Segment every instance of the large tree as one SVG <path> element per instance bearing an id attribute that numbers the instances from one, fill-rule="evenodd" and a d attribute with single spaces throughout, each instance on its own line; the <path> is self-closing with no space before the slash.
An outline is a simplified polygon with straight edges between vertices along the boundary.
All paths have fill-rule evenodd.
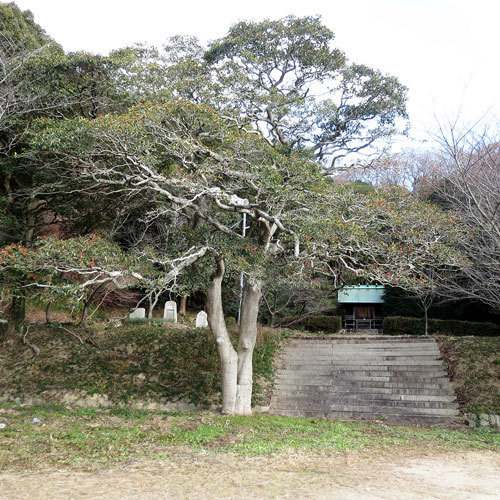
<path id="1" fill-rule="evenodd" d="M 415 199 L 398 190 L 386 194 L 376 193 L 366 197 L 345 188 L 337 189 L 323 175 L 321 165 L 297 155 L 283 155 L 258 135 L 239 130 L 231 119 L 203 106 L 177 101 L 160 104 L 143 104 L 122 115 L 109 115 L 90 121 L 41 122 L 42 129 L 33 134 L 32 147 L 38 149 L 37 157 L 43 167 L 58 172 L 58 182 L 39 187 L 39 196 L 81 193 L 111 201 L 116 218 L 129 217 L 129 210 L 142 220 L 147 245 L 142 251 L 154 265 L 173 266 L 180 261 L 211 268 L 213 272 L 208 284 L 209 324 L 216 341 L 221 361 L 223 400 L 223 411 L 227 413 L 251 413 L 252 356 L 257 334 L 257 320 L 264 282 L 277 263 L 288 266 L 288 276 L 291 281 L 314 267 L 314 273 L 334 277 L 341 267 L 372 279 L 410 286 L 419 267 L 451 258 L 446 221 L 436 208 L 419 205 Z M 221 285 L 228 270 L 245 273 L 238 346 L 233 347 L 226 328 Z M 167 245 L 154 245 L 166 241 L 149 232 L 158 225 L 174 228 Z M 245 233 L 241 231 L 241 216 L 246 218 Z"/>
<path id="2" fill-rule="evenodd" d="M 276 21 L 241 22 L 231 27 L 227 35 L 211 44 L 204 57 L 222 90 L 228 106 L 239 116 L 251 122 L 271 144 L 284 150 L 306 151 L 329 166 L 338 166 L 345 157 L 355 152 L 370 155 L 389 137 L 399 130 L 406 117 L 406 89 L 396 78 L 361 64 L 350 63 L 344 53 L 333 45 L 334 33 L 322 24 L 319 17 L 298 18 L 289 16 Z"/>

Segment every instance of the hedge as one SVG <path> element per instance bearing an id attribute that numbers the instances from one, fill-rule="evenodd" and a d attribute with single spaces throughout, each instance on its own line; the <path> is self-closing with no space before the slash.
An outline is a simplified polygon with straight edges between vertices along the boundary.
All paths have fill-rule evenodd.
<path id="1" fill-rule="evenodd" d="M 316 315 L 311 315 L 305 317 L 297 322 L 294 323 L 287 328 L 306 330 L 312 332 L 320 332 L 337 333 L 342 327 L 342 320 L 340 316 Z M 286 325 L 286 321 L 282 323 Z"/>
<path id="2" fill-rule="evenodd" d="M 429 319 L 428 324 L 428 334 L 460 336 L 500 336 L 500 325 L 484 322 L 485 323 L 453 320 L 445 320 Z M 384 317 L 383 326 L 383 333 L 390 335 L 398 335 L 402 334 L 413 335 L 425 335 L 425 320 L 422 318 L 416 318 L 396 316 Z"/>

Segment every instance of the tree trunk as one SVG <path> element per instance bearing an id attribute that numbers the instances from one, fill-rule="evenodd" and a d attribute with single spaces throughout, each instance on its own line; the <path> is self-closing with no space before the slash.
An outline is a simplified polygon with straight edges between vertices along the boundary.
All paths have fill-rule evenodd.
<path id="1" fill-rule="evenodd" d="M 154 304 L 153 305 L 153 301 L 152 296 L 150 296 L 148 302 L 148 308 L 147 317 L 148 319 L 152 319 L 153 317 L 153 313 L 154 307 L 156 304 L 156 300 Z"/>
<path id="2" fill-rule="evenodd" d="M 187 294 L 183 294 L 181 297 L 179 311 L 179 315 L 181 315 L 185 316 L 186 314 L 187 298 Z"/>
<path id="3" fill-rule="evenodd" d="M 259 308 L 259 304 L 262 294 L 262 282 L 258 280 L 252 282 L 247 279 L 244 284 L 239 333 L 239 339 L 237 352 L 238 356 L 238 365 L 237 398 L 235 412 L 238 414 L 251 414 L 251 402 L 253 383 L 253 368 L 252 364 L 253 354 L 257 336 L 257 323 Z"/>
<path id="4" fill-rule="evenodd" d="M 51 309 L 52 303 L 50 302 L 48 302 L 45 312 L 45 320 L 46 324 L 50 325 L 51 323 Z"/>
<path id="5" fill-rule="evenodd" d="M 208 290 L 207 304 L 208 320 L 209 326 L 215 339 L 220 360 L 221 372 L 222 394 L 222 413 L 229 414 L 234 414 L 236 409 L 238 371 L 238 355 L 231 342 L 226 326 L 224 318 L 222 302 L 222 284 L 225 268 L 224 262 L 222 258 L 217 258 L 217 268 L 216 273 Z"/>
<path id="6" fill-rule="evenodd" d="M 84 305 L 80 320 L 76 327 L 79 327 L 85 325 L 88 315 L 88 310 L 91 304 L 93 299 L 97 294 L 104 286 L 106 284 L 102 283 L 96 287 L 90 294 L 84 302 Z"/>
<path id="7" fill-rule="evenodd" d="M 272 328 L 274 328 L 275 324 L 275 313 L 273 312 L 271 312 L 270 315 L 269 327 Z"/>
<path id="8" fill-rule="evenodd" d="M 8 323 L 8 327 L 6 333 L 6 338 L 16 336 L 21 334 L 25 319 L 25 313 L 26 301 L 25 297 L 14 297 L 11 302 L 9 309 Z"/>
<path id="9" fill-rule="evenodd" d="M 79 323 L 78 322 L 77 327 L 79 327 L 85 325 L 87 319 L 88 313 L 88 309 L 90 305 L 90 300 L 88 300 L 84 302 L 84 306 L 82 312 Z"/>
<path id="10" fill-rule="evenodd" d="M 427 337 L 428 333 L 428 308 L 424 308 L 425 326 L 425 334 Z"/>

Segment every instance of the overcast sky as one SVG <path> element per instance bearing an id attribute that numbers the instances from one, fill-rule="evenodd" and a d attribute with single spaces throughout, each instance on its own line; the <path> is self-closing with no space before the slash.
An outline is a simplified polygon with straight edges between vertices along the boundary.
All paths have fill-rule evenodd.
<path id="1" fill-rule="evenodd" d="M 500 117 L 500 66 L 498 62 L 500 46 L 500 0 L 251 0 L 247 1 L 227 0 L 135 0 L 16 0 L 17 5 L 34 13 L 36 21 L 67 51 L 83 50 L 105 54 L 114 49 L 141 42 L 160 45 L 170 36 L 177 34 L 193 35 L 205 42 L 223 36 L 231 24 L 241 20 L 275 19 L 291 14 L 299 16 L 320 14 L 325 24 L 336 33 L 336 43 L 352 61 L 363 63 L 396 76 L 409 88 L 409 109 L 414 136 L 422 137 L 422 131 L 435 126 L 435 118 L 453 117 L 460 109 L 465 120 L 472 121 L 489 111 L 491 117 Z"/>

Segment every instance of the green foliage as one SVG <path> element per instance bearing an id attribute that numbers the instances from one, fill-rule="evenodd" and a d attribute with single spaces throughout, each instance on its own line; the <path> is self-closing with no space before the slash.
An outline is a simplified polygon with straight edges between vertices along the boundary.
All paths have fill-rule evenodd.
<path id="1" fill-rule="evenodd" d="M 317 315 L 310 315 L 290 325 L 289 328 L 302 330 L 306 330 L 311 332 L 330 333 L 335 333 L 342 329 L 342 318 L 339 316 Z M 287 324 L 286 320 L 281 323 Z"/>
<path id="2" fill-rule="evenodd" d="M 0 29 L 2 32 L 2 49 L 11 53 L 17 51 L 21 48 L 24 50 L 34 50 L 50 43 L 56 45 L 41 27 L 34 21 L 33 15 L 30 10 L 22 11 L 16 6 L 14 2 L 9 3 L 0 3 Z M 11 44 L 5 44 L 8 40 Z"/>
<path id="3" fill-rule="evenodd" d="M 233 99 L 227 105 L 245 118 L 258 123 L 272 142 L 283 150 L 306 152 L 321 160 L 331 156 L 333 163 L 352 151 L 367 148 L 375 141 L 393 134 L 398 129 L 397 118 L 406 118 L 406 89 L 394 78 L 362 65 L 349 64 L 344 54 L 332 46 L 334 35 L 321 21 L 319 17 L 310 16 L 301 18 L 288 16 L 277 21 L 241 22 L 233 26 L 225 37 L 212 43 L 205 55 L 208 65 L 215 69 L 219 84 Z M 329 99 L 319 99 L 312 89 L 321 85 Z"/>
<path id="4" fill-rule="evenodd" d="M 462 321 L 429 319 L 429 334 L 440 335 L 463 336 L 500 336 L 500 326 L 492 323 L 483 323 Z M 400 317 L 391 317 L 389 316 L 384 318 L 383 325 L 384 334 L 393 335 L 398 335 L 402 334 L 409 335 L 425 335 L 425 320 L 420 318 Z"/>
<path id="5" fill-rule="evenodd" d="M 74 296 L 93 279 L 99 280 L 106 279 L 106 273 L 116 273 L 116 279 L 125 271 L 134 267 L 137 263 L 133 256 L 124 254 L 117 245 L 94 235 L 83 237 L 76 237 L 63 240 L 55 237 L 40 238 L 30 248 L 16 243 L 0 248 L 0 298 L 5 301 L 13 297 L 24 297 L 28 295 L 44 294 L 47 300 L 65 297 Z"/>

